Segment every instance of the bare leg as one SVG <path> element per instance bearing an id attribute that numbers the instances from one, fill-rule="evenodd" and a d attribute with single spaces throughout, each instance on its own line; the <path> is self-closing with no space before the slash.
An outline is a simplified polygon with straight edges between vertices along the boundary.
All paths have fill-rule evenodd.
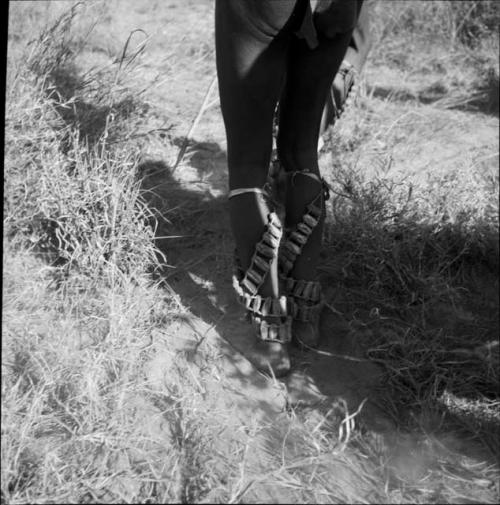
<path id="1" fill-rule="evenodd" d="M 263 187 L 267 178 L 272 146 L 272 127 L 273 115 L 285 75 L 287 50 L 293 33 L 286 28 L 294 22 L 296 0 L 279 0 L 271 2 L 264 0 L 216 0 L 216 50 L 217 68 L 222 111 L 226 129 L 228 152 L 229 186 L 231 190 Z M 231 197 L 229 203 L 232 230 L 236 245 L 237 256 L 243 271 L 248 269 L 257 244 L 262 237 L 271 210 L 266 199 L 262 195 L 250 192 Z M 286 346 L 275 342 L 267 342 L 256 339 L 251 360 L 264 371 L 269 365 L 277 376 L 287 372 L 290 365 Z M 270 265 L 270 270 L 258 292 L 259 296 L 277 298 L 279 294 L 277 263 L 275 258 Z"/>
<path id="2" fill-rule="evenodd" d="M 279 158 L 286 171 L 290 173 L 299 172 L 288 178 L 286 197 L 286 228 L 293 229 L 300 222 L 308 205 L 321 194 L 322 188 L 319 177 L 317 150 L 320 123 L 324 104 L 334 76 L 339 67 L 351 37 L 351 31 L 329 38 L 320 36 L 318 48 L 310 50 L 302 40 L 293 40 L 287 71 L 287 81 L 280 102 L 280 113 L 277 145 Z M 296 260 L 290 274 L 292 278 L 310 281 L 315 279 L 321 246 L 324 217 L 324 209 L 318 222 Z M 295 339 L 308 345 L 316 345 L 318 338 L 317 324 L 293 320 L 293 335 Z M 303 176 L 300 172 L 308 172 L 318 177 Z M 317 200 L 322 210 L 325 207 L 321 197 Z"/>

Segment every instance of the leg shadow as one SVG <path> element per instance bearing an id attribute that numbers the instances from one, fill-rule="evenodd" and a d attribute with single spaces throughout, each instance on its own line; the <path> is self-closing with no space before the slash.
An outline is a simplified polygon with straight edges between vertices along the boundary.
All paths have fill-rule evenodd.
<path id="1" fill-rule="evenodd" d="M 217 332 L 227 343 L 223 352 L 234 355 L 231 345 L 242 354 L 255 337 L 245 317 L 242 307 L 237 303 L 231 280 L 234 257 L 234 245 L 230 230 L 226 196 L 214 196 L 208 183 L 204 188 L 182 183 L 174 177 L 170 168 L 162 161 L 149 160 L 142 163 L 139 168 L 143 193 L 149 205 L 164 216 L 156 230 L 156 243 L 167 259 L 162 278 L 175 293 L 183 306 Z M 363 411 L 370 411 L 371 427 L 376 430 L 388 430 L 389 421 L 380 415 L 373 416 L 375 388 L 381 375 L 379 367 L 364 357 L 362 347 L 345 319 L 326 309 L 321 319 L 322 345 L 319 351 L 304 352 L 298 349 L 291 349 L 293 371 L 285 380 L 287 394 L 281 407 L 301 404 L 327 411 L 333 401 L 342 400 L 351 414 L 366 400 Z M 192 143 L 190 149 L 192 165 L 203 175 L 206 171 L 206 160 L 220 169 L 221 150 L 218 146 Z M 261 375 L 255 369 L 242 381 L 247 385 Z M 216 171 L 215 177 L 221 189 L 223 177 Z M 270 381 L 259 382 L 261 388 Z"/>

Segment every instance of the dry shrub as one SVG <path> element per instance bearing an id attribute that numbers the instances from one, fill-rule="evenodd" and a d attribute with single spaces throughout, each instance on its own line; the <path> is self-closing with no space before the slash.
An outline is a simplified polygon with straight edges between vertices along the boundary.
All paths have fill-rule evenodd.
<path id="1" fill-rule="evenodd" d="M 485 38 L 498 35 L 498 26 L 500 22 L 500 10 L 497 3 L 493 0 L 470 0 L 457 2 L 388 0 L 390 1 L 370 2 L 374 10 L 373 25 L 379 37 L 392 37 L 403 36 L 410 38 L 430 39 L 433 44 L 444 43 L 451 47 L 461 44 L 471 48 L 476 46 Z"/>
<path id="2" fill-rule="evenodd" d="M 63 501 L 78 502 L 106 490 L 111 478 L 115 489 L 105 498 L 132 500 L 166 469 L 155 452 L 147 453 L 150 446 L 165 444 L 141 431 L 131 401 L 145 387 L 142 350 L 149 344 L 151 327 L 167 319 L 172 304 L 152 283 L 148 273 L 157 267 L 159 255 L 153 244 L 155 219 L 141 198 L 136 172 L 136 148 L 120 144 L 127 136 L 139 111 L 122 82 L 128 62 L 118 60 L 119 72 L 104 70 L 80 76 L 74 61 L 77 45 L 70 30 L 79 4 L 69 9 L 28 46 L 23 58 L 10 51 L 7 86 L 4 219 L 4 270 L 2 388 L 2 502 Z M 75 92 L 97 102 L 86 117 L 82 115 Z M 61 75 L 67 75 L 67 83 L 61 83 Z M 136 454 L 131 464 L 130 453 Z"/>
<path id="3" fill-rule="evenodd" d="M 7 98 L 6 138 L 8 147 L 6 153 L 6 195 L 4 207 L 7 237 L 16 237 L 39 252 L 48 254 L 51 260 L 66 264 L 84 274 L 101 275 L 110 263 L 121 272 L 130 274 L 137 265 L 141 270 L 155 264 L 156 252 L 152 244 L 154 219 L 140 195 L 139 182 L 135 177 L 138 152 L 131 144 L 125 145 L 130 128 L 137 126 L 138 102 L 121 82 L 124 78 L 126 61 L 116 63 L 121 67 L 112 74 L 108 69 L 96 71 L 82 79 L 74 68 L 74 53 L 70 48 L 72 24 L 78 4 L 64 14 L 32 44 L 29 56 L 15 73 L 11 66 Z M 76 84 L 61 84 L 61 76 L 68 72 L 71 67 L 76 74 L 69 74 Z"/>
<path id="4" fill-rule="evenodd" d="M 372 139 L 387 128 L 383 121 L 393 122 L 388 112 L 386 118 L 368 117 L 366 110 L 359 109 L 343 119 L 344 123 L 332 135 L 332 169 L 330 176 L 332 195 L 321 270 L 335 306 L 359 328 L 370 359 L 384 367 L 385 377 L 380 392 L 388 411 L 404 426 L 411 430 L 422 430 L 421 419 L 432 412 L 446 417 L 450 427 L 463 430 L 477 439 L 497 458 L 499 449 L 497 440 L 499 375 L 498 318 L 499 313 L 498 292 L 499 252 L 498 176 L 478 163 L 471 165 L 460 160 L 446 167 L 437 167 L 428 173 L 419 174 L 409 159 L 406 167 L 404 159 L 398 169 L 391 167 L 391 154 L 381 149 L 375 153 Z M 406 141 L 415 124 L 408 120 L 398 131 Z M 428 431 L 440 430 L 443 425 L 436 422 L 422 427 Z M 423 147 L 428 137 L 415 135 L 414 139 L 422 139 Z M 388 134 L 383 139 L 390 145 L 392 140 Z"/>

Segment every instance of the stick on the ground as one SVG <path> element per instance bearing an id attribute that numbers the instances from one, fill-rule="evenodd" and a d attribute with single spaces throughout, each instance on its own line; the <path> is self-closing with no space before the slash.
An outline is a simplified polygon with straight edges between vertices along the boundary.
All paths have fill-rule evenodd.
<path id="1" fill-rule="evenodd" d="M 217 81 L 217 76 L 214 76 L 204 98 L 203 102 L 200 108 L 196 117 L 193 122 L 189 131 L 184 139 L 183 143 L 180 150 L 175 163 L 172 169 L 172 173 L 174 172 L 182 160 L 186 151 L 188 143 L 192 136 L 204 112 L 207 108 L 207 104 Z"/>

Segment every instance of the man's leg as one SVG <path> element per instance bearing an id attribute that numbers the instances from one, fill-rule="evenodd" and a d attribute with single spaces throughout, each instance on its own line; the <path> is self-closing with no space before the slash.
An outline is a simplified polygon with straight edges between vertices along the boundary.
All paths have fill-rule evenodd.
<path id="1" fill-rule="evenodd" d="M 271 210 L 264 195 L 254 191 L 263 188 L 267 178 L 272 146 L 272 129 L 273 115 L 285 75 L 286 65 L 286 53 L 290 42 L 291 34 L 287 27 L 289 23 L 293 23 L 296 0 L 253 0 L 216 0 L 216 57 L 221 107 L 226 130 L 230 196 L 229 205 L 232 230 L 236 245 L 237 256 L 242 272 L 246 272 L 252 264 L 257 245 L 265 232 Z M 254 346 L 254 355 L 250 357 L 258 367 L 264 370 L 270 365 L 276 375 L 281 375 L 289 370 L 289 360 L 286 346 L 273 342 L 264 342 L 257 339 Z M 279 293 L 276 258 L 270 260 L 270 270 L 256 293 L 261 297 L 278 299 Z M 261 265 L 266 257 L 260 257 Z"/>
<path id="2" fill-rule="evenodd" d="M 323 189 L 319 175 L 317 148 L 323 107 L 333 79 L 341 63 L 351 37 L 352 27 L 345 32 L 331 35 L 327 37 L 318 30 L 319 45 L 312 51 L 303 40 L 294 40 L 290 51 L 286 84 L 280 102 L 280 109 L 277 147 L 279 159 L 285 170 L 289 174 L 286 193 L 286 227 L 292 231 L 301 226 L 305 232 L 302 236 L 302 241 L 307 233 L 307 228 L 300 225 L 311 203 L 320 210 L 319 222 L 314 226 L 300 252 L 293 261 L 293 268 L 287 269 L 286 276 L 295 280 L 314 281 L 320 252 L 324 217 L 324 204 Z M 293 334 L 295 339 L 308 345 L 316 345 L 318 338 L 317 322 L 305 322 L 294 319 Z M 327 11 L 321 14 L 328 17 Z"/>

